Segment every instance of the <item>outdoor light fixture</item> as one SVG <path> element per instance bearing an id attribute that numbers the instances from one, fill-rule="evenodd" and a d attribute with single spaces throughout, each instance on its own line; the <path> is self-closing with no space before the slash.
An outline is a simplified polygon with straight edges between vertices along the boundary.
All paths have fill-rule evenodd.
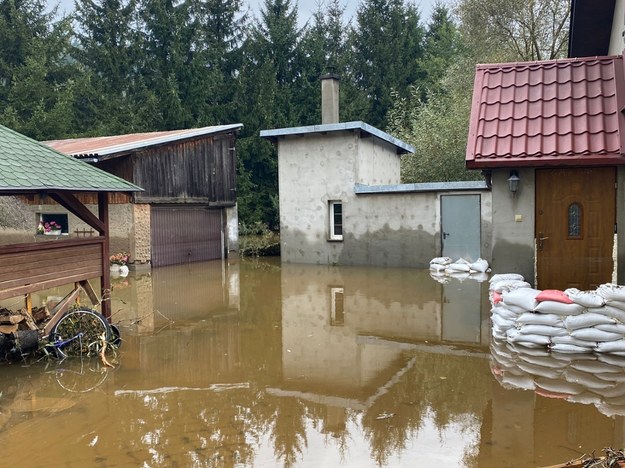
<path id="1" fill-rule="evenodd" d="M 520 182 L 520 178 L 516 170 L 512 170 L 510 173 L 510 177 L 507 179 L 510 192 L 514 195 L 518 191 Z"/>

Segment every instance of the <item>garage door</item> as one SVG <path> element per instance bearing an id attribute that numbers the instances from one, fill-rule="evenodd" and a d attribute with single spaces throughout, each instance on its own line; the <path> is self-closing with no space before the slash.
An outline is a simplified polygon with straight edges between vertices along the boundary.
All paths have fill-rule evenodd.
<path id="1" fill-rule="evenodd" d="M 217 259 L 223 258 L 222 209 L 210 209 L 206 207 L 186 207 L 152 206 L 151 217 L 152 266 L 161 266 Z"/>

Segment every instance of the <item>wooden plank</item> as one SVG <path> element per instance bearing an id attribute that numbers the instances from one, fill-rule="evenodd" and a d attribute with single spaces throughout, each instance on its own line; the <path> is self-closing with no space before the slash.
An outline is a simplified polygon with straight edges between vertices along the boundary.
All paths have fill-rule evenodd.
<path id="1" fill-rule="evenodd" d="M 67 248 L 68 247 L 74 247 L 82 245 L 90 245 L 101 244 L 105 242 L 105 238 L 102 236 L 95 236 L 97 237 L 85 238 L 78 238 L 62 239 L 48 242 L 36 243 L 24 243 L 18 244 L 0 245 L 0 255 L 4 255 L 13 253 L 17 253 L 43 251 Z"/>
<path id="2" fill-rule="evenodd" d="M 34 274 L 30 276 L 11 280 L 3 281 L 0 285 L 0 290 L 11 289 L 20 286 L 42 282 L 47 282 L 56 279 L 62 280 L 65 278 L 73 278 L 70 280 L 64 282 L 67 283 L 100 276 L 101 272 L 99 265 L 88 265 L 80 267 L 68 269 L 61 271 L 55 271 L 38 274 Z M 83 275 L 77 280 L 75 279 L 78 275 Z"/>
<path id="3" fill-rule="evenodd" d="M 61 300 L 51 311 L 52 317 L 46 325 L 44 329 L 44 336 L 49 335 L 51 330 L 54 326 L 62 314 L 70 308 L 71 302 L 76 300 L 79 296 L 80 292 L 80 288 L 76 287 Z"/>
<path id="4" fill-rule="evenodd" d="M 35 283 L 15 287 L 10 289 L 0 290 L 0 300 L 20 296 L 28 293 L 40 291 L 67 284 L 84 280 L 85 278 L 90 279 L 98 277 L 99 273 L 98 271 L 97 273 L 90 276 L 82 273 Z"/>
<path id="5" fill-rule="evenodd" d="M 61 270 L 66 267 L 76 264 L 95 263 L 100 264 L 101 258 L 101 252 L 78 253 L 71 253 L 67 256 L 61 256 L 54 258 L 32 258 L 21 263 L 10 265 L 4 265 L 0 266 L 0 282 L 10 277 L 30 275 L 34 272 L 42 271 Z"/>
<path id="6" fill-rule="evenodd" d="M 88 280 L 84 280 L 79 282 L 79 285 L 83 288 L 87 295 L 90 299 L 93 305 L 98 305 L 101 303 L 101 299 L 96 293 L 92 286 Z"/>

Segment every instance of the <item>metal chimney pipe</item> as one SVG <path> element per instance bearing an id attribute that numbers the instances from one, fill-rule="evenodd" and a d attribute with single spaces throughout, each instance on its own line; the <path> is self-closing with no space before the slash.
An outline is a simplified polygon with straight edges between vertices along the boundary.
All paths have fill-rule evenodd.
<path id="1" fill-rule="evenodd" d="M 339 123 L 339 76 L 333 73 L 328 73 L 320 77 L 321 85 L 321 116 L 322 124 L 328 124 Z"/>

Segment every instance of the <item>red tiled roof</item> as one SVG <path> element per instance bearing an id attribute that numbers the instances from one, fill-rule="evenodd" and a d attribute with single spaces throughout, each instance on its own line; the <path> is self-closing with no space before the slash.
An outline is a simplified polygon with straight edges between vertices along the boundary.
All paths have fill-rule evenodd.
<path id="1" fill-rule="evenodd" d="M 625 83 L 622 56 L 520 63 L 477 65 L 465 165 L 470 169 L 520 166 L 569 165 L 604 165 L 625 164 L 623 138 L 625 131 L 625 118 L 621 111 L 625 105 Z"/>
<path id="2" fill-rule="evenodd" d="M 75 156 L 92 156 L 111 155 L 119 153 L 127 153 L 138 149 L 185 139 L 228 131 L 239 130 L 243 124 L 231 124 L 190 129 L 121 135 L 48 141 L 42 143 L 64 154 Z"/>

